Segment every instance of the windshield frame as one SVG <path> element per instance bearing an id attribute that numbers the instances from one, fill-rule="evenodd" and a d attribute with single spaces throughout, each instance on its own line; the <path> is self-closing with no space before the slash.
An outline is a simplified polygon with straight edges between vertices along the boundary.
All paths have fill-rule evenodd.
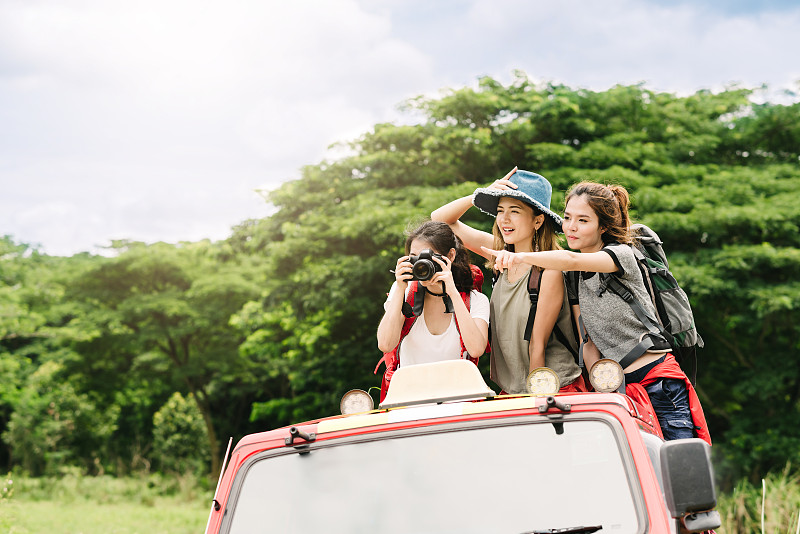
<path id="1" fill-rule="evenodd" d="M 393 427 L 389 430 L 370 431 L 325 439 L 323 435 L 318 435 L 318 439 L 299 448 L 283 446 L 262 451 L 252 455 L 241 464 L 232 482 L 219 532 L 225 534 L 229 533 L 236 513 L 236 505 L 249 470 L 257 463 L 292 454 L 312 454 L 316 451 L 332 447 L 355 446 L 363 443 L 402 438 L 413 438 L 418 436 L 523 425 L 540 424 L 567 424 L 571 422 L 586 421 L 601 422 L 608 426 L 617 445 L 631 495 L 638 525 L 637 533 L 647 532 L 649 525 L 649 516 L 646 506 L 644 494 L 625 430 L 618 419 L 606 413 L 600 412 L 578 412 L 546 416 L 534 413 L 496 416 L 457 421 L 440 422 L 436 420 L 412 421 L 402 428 Z"/>

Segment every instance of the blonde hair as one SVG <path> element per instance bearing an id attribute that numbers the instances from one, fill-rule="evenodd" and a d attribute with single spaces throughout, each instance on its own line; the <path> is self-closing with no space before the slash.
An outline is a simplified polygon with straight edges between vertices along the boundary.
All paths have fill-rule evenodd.
<path id="1" fill-rule="evenodd" d="M 556 224 L 547 214 L 543 214 L 539 209 L 525 202 L 525 206 L 532 210 L 532 221 L 539 215 L 544 215 L 544 219 L 543 223 L 533 235 L 531 245 L 531 249 L 535 251 L 542 251 L 561 250 L 562 248 L 558 241 L 556 228 Z M 492 230 L 494 240 L 493 243 L 493 249 L 498 250 L 505 249 L 514 252 L 514 245 L 506 244 L 501 234 L 496 218 Z M 489 260 L 485 265 L 489 268 L 494 268 L 494 264 L 493 260 Z M 532 267 L 537 270 L 544 270 L 537 266 Z"/>

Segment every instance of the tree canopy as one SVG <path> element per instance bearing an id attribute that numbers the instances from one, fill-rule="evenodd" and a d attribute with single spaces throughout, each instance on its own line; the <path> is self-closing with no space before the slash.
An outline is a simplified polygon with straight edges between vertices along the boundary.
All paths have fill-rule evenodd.
<path id="1" fill-rule="evenodd" d="M 404 103 L 404 109 L 425 119 L 414 125 L 378 124 L 347 146 L 350 156 L 305 166 L 300 179 L 287 182 L 267 196 L 275 211 L 269 218 L 241 222 L 224 242 L 168 244 L 119 243 L 116 257 L 50 258 L 7 236 L 0 244 L 0 428 L 5 446 L 0 459 L 38 473 L 77 463 L 89 470 L 131 470 L 153 461 L 153 416 L 168 418 L 169 400 L 176 391 L 197 404 L 198 411 L 180 410 L 202 416 L 211 458 L 220 459 L 219 439 L 335 413 L 344 391 L 378 385 L 375 332 L 407 227 L 423 220 L 437 207 L 501 177 L 514 166 L 541 173 L 553 183 L 553 209 L 562 210 L 565 189 L 582 179 L 624 185 L 632 194 L 632 216 L 659 232 L 678 280 L 690 296 L 705 347 L 699 351 L 698 391 L 710 422 L 715 454 L 726 477 L 752 476 L 800 459 L 800 398 L 800 231 L 800 104 L 756 103 L 752 90 L 732 87 L 720 92 L 702 91 L 686 96 L 655 92 L 642 85 L 618 86 L 599 92 L 533 81 L 519 71 L 508 86 L 484 77 L 475 88 L 452 89 L 434 98 L 420 97 Z M 93 414 L 87 434 L 66 436 L 65 428 L 43 424 L 56 418 L 52 406 L 75 426 L 81 414 Z M 16 441 L 20 427 L 36 424 L 41 451 Z M 492 219 L 472 209 L 463 218 L 469 224 L 489 231 Z"/>

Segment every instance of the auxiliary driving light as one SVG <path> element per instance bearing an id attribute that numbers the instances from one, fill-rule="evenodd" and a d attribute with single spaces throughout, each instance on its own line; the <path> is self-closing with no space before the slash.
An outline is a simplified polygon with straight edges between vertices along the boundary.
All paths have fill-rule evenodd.
<path id="1" fill-rule="evenodd" d="M 605 358 L 597 361 L 591 368 L 589 372 L 589 379 L 596 392 L 610 392 L 617 391 L 623 383 L 624 372 L 620 364 L 613 360 Z"/>
<path id="2" fill-rule="evenodd" d="M 529 392 L 534 395 L 539 396 L 553 395 L 559 392 L 560 386 L 560 381 L 555 371 L 547 367 L 539 367 L 530 372 L 526 380 L 526 385 Z"/>
<path id="3" fill-rule="evenodd" d="M 343 415 L 348 415 L 358 413 L 367 412 L 374 409 L 374 402 L 371 396 L 366 391 L 359 389 L 353 389 L 344 394 L 340 402 L 340 410 Z"/>

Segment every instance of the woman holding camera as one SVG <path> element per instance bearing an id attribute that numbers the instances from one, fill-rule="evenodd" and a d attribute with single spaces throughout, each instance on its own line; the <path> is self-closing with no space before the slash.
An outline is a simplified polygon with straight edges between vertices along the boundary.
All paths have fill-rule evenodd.
<path id="1" fill-rule="evenodd" d="M 518 263 L 508 268 L 494 271 L 496 281 L 492 290 L 490 320 L 492 338 L 491 377 L 506 394 L 528 393 L 526 381 L 530 371 L 540 367 L 548 367 L 558 374 L 562 392 L 586 390 L 580 367 L 576 363 L 573 355 L 575 340 L 562 272 L 557 269 L 541 269 Z M 446 223 L 463 242 L 465 247 L 488 260 L 492 259 L 482 247 L 524 252 L 559 249 L 556 236 L 560 230 L 561 218 L 549 209 L 552 186 L 543 176 L 514 168 L 511 172 L 488 187 L 476 190 L 474 194 L 452 201 L 431 213 L 431 219 Z M 482 211 L 495 217 L 492 234 L 471 227 L 458 220 L 473 204 Z M 531 290 L 539 294 L 535 314 L 531 317 Z M 532 328 L 528 331 L 529 317 L 533 319 Z"/>
<path id="2" fill-rule="evenodd" d="M 469 263 L 468 255 L 462 244 L 447 225 L 439 222 L 427 221 L 408 235 L 405 246 L 406 254 L 398 259 L 394 272 L 395 279 L 384 305 L 385 312 L 377 331 L 378 348 L 384 353 L 387 366 L 384 382 L 388 382 L 395 367 L 453 359 L 468 358 L 475 361 L 485 352 L 488 340 L 489 305 L 487 297 L 474 289 L 473 271 Z"/>

